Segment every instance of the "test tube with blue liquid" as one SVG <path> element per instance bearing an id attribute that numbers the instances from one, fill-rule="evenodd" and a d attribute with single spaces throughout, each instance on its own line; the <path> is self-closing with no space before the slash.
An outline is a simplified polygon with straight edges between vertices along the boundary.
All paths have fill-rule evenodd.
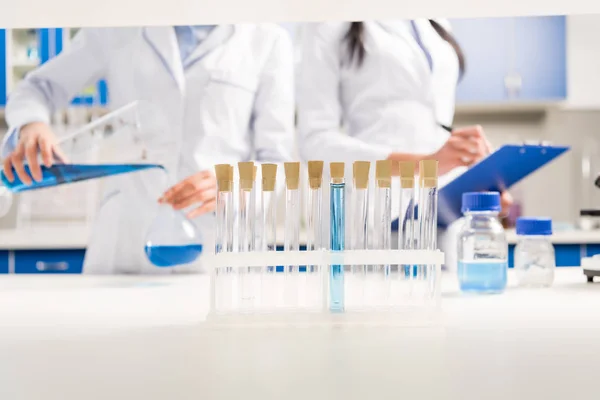
<path id="1" fill-rule="evenodd" d="M 345 166 L 343 162 L 332 162 L 330 165 L 330 247 L 331 251 L 345 251 L 345 189 Z M 330 295 L 330 311 L 335 313 L 344 312 L 345 308 L 344 273 L 344 265 L 331 265 L 329 277 Z"/>

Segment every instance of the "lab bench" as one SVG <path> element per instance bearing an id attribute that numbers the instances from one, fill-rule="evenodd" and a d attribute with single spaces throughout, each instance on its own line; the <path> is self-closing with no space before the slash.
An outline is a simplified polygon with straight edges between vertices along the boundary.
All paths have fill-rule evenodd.
<path id="1" fill-rule="evenodd" d="M 35 274 L 78 274 L 82 272 L 84 255 L 90 233 L 89 227 L 83 225 L 69 226 L 64 225 L 19 229 L 12 229 L 0 230 L 0 273 Z M 557 231 L 551 238 L 555 249 L 557 266 L 564 267 L 579 266 L 582 257 L 588 257 L 600 253 L 600 231 L 574 231 Z M 509 244 L 509 267 L 513 268 L 514 249 L 517 238 L 514 230 L 507 230 L 507 237 Z M 300 236 L 300 242 L 305 244 L 305 236 L 303 232 Z M 278 247 L 279 251 L 283 250 L 283 243 L 279 242 Z M 283 232 L 279 231 L 277 236 L 283 239 Z M 305 250 L 305 246 L 301 245 L 299 250 Z"/>

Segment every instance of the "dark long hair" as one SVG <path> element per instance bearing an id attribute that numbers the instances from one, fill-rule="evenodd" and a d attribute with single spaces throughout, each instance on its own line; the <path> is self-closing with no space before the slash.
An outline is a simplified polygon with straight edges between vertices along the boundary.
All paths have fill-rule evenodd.
<path id="1" fill-rule="evenodd" d="M 365 37 L 365 28 L 363 22 L 352 22 L 344 39 L 347 45 L 348 53 L 348 57 L 351 64 L 356 62 L 359 67 L 362 65 L 366 56 Z M 458 57 L 460 77 L 462 77 L 465 71 L 465 56 L 459 44 L 451 34 L 437 22 L 433 20 L 429 20 L 430 24 L 442 39 L 452 46 Z"/>

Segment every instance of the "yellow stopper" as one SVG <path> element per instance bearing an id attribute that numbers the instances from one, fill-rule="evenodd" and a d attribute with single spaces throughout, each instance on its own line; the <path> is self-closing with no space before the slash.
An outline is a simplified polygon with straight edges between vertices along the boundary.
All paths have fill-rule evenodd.
<path id="1" fill-rule="evenodd" d="M 420 186 L 424 188 L 428 188 L 437 187 L 438 181 L 438 160 L 422 160 L 419 165 L 420 179 Z"/>

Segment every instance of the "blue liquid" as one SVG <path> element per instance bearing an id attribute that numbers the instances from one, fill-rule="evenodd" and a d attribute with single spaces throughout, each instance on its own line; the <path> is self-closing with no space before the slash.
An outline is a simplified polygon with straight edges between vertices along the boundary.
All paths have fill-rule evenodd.
<path id="1" fill-rule="evenodd" d="M 18 177 L 13 168 L 13 173 L 15 177 L 14 182 L 9 182 L 4 173 L 0 173 L 0 177 L 5 187 L 14 192 L 20 192 L 56 186 L 69 183 L 133 172 L 154 168 L 164 168 L 156 164 L 111 164 L 101 165 L 79 164 L 58 164 L 50 167 L 41 166 L 42 176 L 42 180 L 38 182 L 34 181 L 31 185 L 24 184 Z M 25 165 L 25 170 L 31 177 L 29 165 Z"/>
<path id="2" fill-rule="evenodd" d="M 198 244 L 194 244 L 190 245 L 176 246 L 177 245 L 169 246 L 159 246 L 145 245 L 145 252 L 147 257 L 152 264 L 158 267 L 171 267 L 184 264 L 187 264 L 195 261 L 202 252 L 203 245 Z"/>
<path id="3" fill-rule="evenodd" d="M 506 287 L 507 281 L 507 264 L 506 260 L 479 260 L 467 262 L 459 261 L 458 266 L 458 278 L 461 291 L 475 293 L 502 293 Z"/>
<path id="4" fill-rule="evenodd" d="M 332 251 L 343 251 L 345 248 L 345 184 L 332 184 L 330 186 L 330 209 L 331 213 L 330 226 L 330 243 Z M 344 267 L 340 265 L 332 265 L 330 269 L 330 312 L 344 312 Z"/>

